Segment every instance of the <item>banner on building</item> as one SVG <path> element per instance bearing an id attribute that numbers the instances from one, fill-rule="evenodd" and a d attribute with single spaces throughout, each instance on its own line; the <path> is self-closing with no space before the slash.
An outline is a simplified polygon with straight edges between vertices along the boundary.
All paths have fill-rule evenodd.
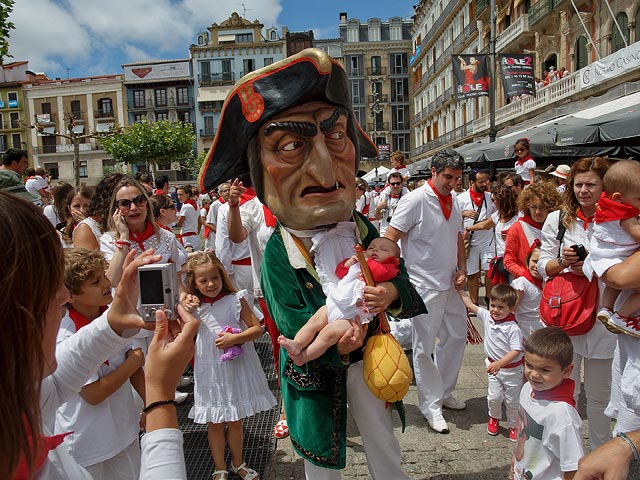
<path id="1" fill-rule="evenodd" d="M 532 55 L 522 54 L 500 54 L 499 57 L 504 92 L 507 100 L 524 95 L 535 95 L 534 63 Z"/>
<path id="2" fill-rule="evenodd" d="M 629 72 L 640 67 L 640 41 L 635 43 L 625 48 L 621 49 L 606 57 L 593 62 L 580 70 L 579 73 L 580 84 L 582 89 L 588 88 L 610 79 Z"/>
<path id="3" fill-rule="evenodd" d="M 455 95 L 458 100 L 481 96 L 489 96 L 490 79 L 488 73 L 487 62 L 486 55 L 455 55 L 451 57 L 455 83 Z"/>

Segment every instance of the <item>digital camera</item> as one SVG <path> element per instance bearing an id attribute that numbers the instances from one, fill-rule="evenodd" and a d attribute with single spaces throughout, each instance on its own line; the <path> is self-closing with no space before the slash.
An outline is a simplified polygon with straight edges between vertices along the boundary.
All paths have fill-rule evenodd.
<path id="1" fill-rule="evenodd" d="M 155 322 L 155 314 L 157 310 L 164 309 L 169 320 L 177 318 L 176 307 L 179 301 L 179 293 L 177 281 L 177 272 L 175 264 L 171 263 L 156 263 L 138 267 L 139 293 L 139 297 L 140 311 L 144 321 Z"/>

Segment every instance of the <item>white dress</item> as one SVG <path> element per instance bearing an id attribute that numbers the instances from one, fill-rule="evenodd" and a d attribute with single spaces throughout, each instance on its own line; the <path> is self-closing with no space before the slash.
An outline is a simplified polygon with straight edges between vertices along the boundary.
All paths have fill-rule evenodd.
<path id="1" fill-rule="evenodd" d="M 195 396 L 194 422 L 199 424 L 235 421 L 273 408 L 277 403 L 269 388 L 259 359 L 252 341 L 242 344 L 245 353 L 229 361 L 221 361 L 220 357 L 223 352 L 214 345 L 218 333 L 226 325 L 234 328 L 247 329 L 240 318 L 241 298 L 247 298 L 247 291 L 243 290 L 234 294 L 227 295 L 213 303 L 203 303 L 197 310 L 197 315 L 201 321 L 196 341 L 194 398 Z M 254 309 L 254 313 L 261 319 L 262 314 Z"/>

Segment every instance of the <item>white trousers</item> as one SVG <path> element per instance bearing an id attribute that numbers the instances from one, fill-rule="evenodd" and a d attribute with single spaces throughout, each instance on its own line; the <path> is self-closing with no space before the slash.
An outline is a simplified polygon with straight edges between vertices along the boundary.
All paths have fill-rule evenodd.
<path id="1" fill-rule="evenodd" d="M 508 428 L 515 428 L 516 424 L 520 391 L 524 382 L 523 371 L 523 365 L 517 367 L 505 369 L 501 369 L 496 375 L 488 375 L 488 394 L 487 399 L 489 416 L 500 420 L 502 417 L 502 403 L 505 403 Z M 488 359 L 484 362 L 488 367 Z"/>
<path id="2" fill-rule="evenodd" d="M 102 462 L 89 466 L 84 467 L 90 473 L 94 480 L 109 480 L 113 479 L 124 480 L 138 480 L 140 475 L 141 463 L 141 453 L 138 438 L 125 449 L 111 458 Z"/>
<path id="3" fill-rule="evenodd" d="M 574 399 L 577 401 L 580 393 L 581 371 L 584 367 L 584 384 L 587 402 L 587 414 L 590 445 L 592 450 L 601 445 L 611 438 L 610 432 L 611 420 L 604 412 L 609 402 L 611 395 L 612 365 L 612 359 L 589 359 L 574 353 L 573 360 L 574 368 L 570 377 L 575 381 Z"/>
<path id="4" fill-rule="evenodd" d="M 428 419 L 442 414 L 442 401 L 450 396 L 455 388 L 465 349 L 467 332 L 466 310 L 454 287 L 444 291 L 439 291 L 417 288 L 428 310 L 427 314 L 419 315 L 413 319 L 413 360 L 418 396 L 418 405 L 423 415 Z M 434 347 L 437 338 L 439 342 L 437 348 Z M 430 358 L 434 352 L 434 359 Z"/>
<path id="5" fill-rule="evenodd" d="M 238 290 L 246 289 L 248 293 L 252 296 L 254 291 L 253 284 L 253 278 L 252 269 L 251 265 L 232 265 L 231 269 L 232 270 L 228 272 L 232 281 Z"/>
<path id="6" fill-rule="evenodd" d="M 616 425 L 613 432 L 614 436 L 621 432 L 626 433 L 640 429 L 640 340 L 624 334 L 619 334 L 612 367 L 611 399 L 604 414 L 616 419 Z"/>
<path id="7" fill-rule="evenodd" d="M 357 426 L 361 436 L 371 479 L 378 480 L 409 480 L 408 476 L 402 472 L 400 446 L 393 430 L 392 413 L 391 408 L 385 408 L 385 402 L 377 398 L 370 392 L 363 379 L 363 362 L 361 361 L 350 365 L 347 378 L 347 390 L 349 411 Z M 341 471 L 317 466 L 305 460 L 305 479 L 310 480 L 337 480 L 341 478 Z"/>

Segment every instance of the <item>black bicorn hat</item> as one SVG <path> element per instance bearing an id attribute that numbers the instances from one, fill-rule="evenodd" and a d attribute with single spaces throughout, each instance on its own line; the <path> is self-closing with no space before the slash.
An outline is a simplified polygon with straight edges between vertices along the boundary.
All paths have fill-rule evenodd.
<path id="1" fill-rule="evenodd" d="M 377 147 L 360 127 L 353 114 L 346 72 L 340 63 L 330 57 L 322 50 L 310 48 L 244 76 L 236 83 L 227 97 L 223 106 L 218 129 L 212 145 L 201 168 L 199 176 L 199 186 L 202 191 L 209 191 L 224 182 L 237 177 L 246 178 L 250 172 L 246 151 L 251 139 L 266 121 L 296 106 L 315 101 L 319 101 L 346 108 L 350 114 L 350 119 L 355 127 L 355 136 L 352 140 L 356 146 L 356 152 L 363 156 L 371 158 L 378 156 Z"/>

